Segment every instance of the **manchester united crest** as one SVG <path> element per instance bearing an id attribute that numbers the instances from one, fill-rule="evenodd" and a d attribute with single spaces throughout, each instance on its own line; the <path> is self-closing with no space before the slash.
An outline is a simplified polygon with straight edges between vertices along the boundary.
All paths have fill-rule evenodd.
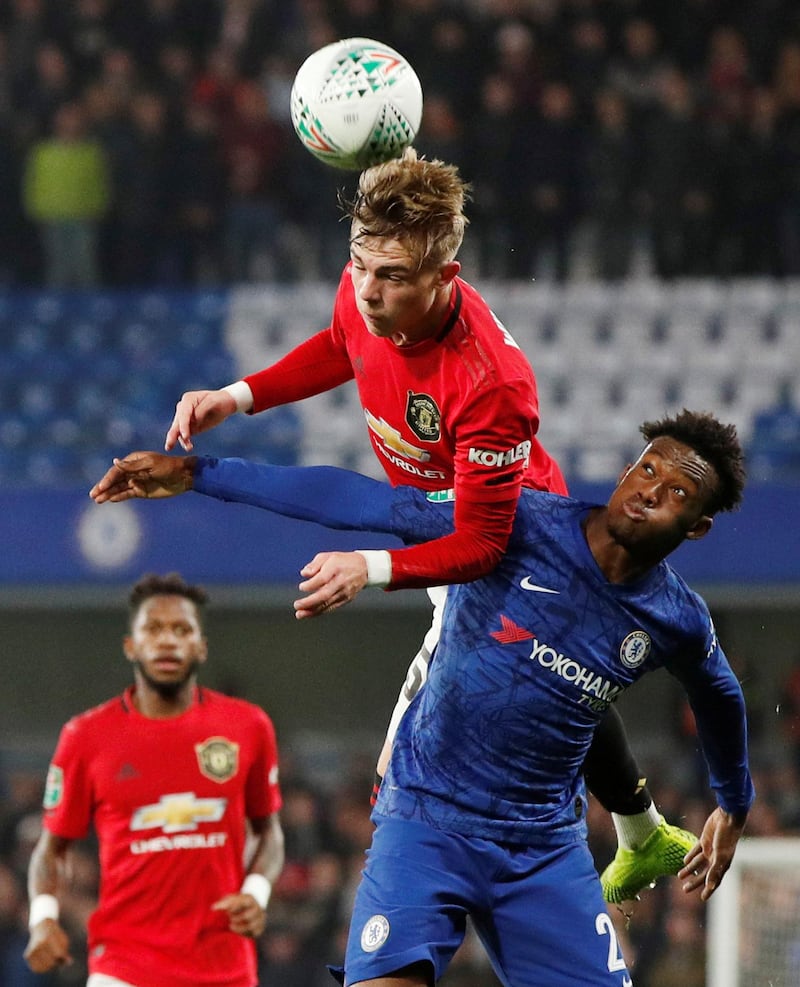
<path id="1" fill-rule="evenodd" d="M 440 438 L 441 413 L 433 399 L 428 395 L 409 391 L 407 400 L 406 417 L 406 422 L 420 440 L 428 442 L 437 442 Z"/>
<path id="2" fill-rule="evenodd" d="M 218 783 L 222 783 L 235 776 L 238 770 L 239 745 L 222 737 L 212 737 L 205 741 L 195 745 L 195 749 L 201 774 Z"/>

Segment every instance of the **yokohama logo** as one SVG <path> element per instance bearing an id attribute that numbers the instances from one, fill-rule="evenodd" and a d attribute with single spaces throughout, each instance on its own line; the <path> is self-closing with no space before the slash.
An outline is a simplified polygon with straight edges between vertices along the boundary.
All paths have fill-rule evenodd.
<path id="1" fill-rule="evenodd" d="M 575 685 L 584 693 L 605 703 L 611 702 L 623 691 L 623 687 L 615 684 L 583 666 L 576 660 L 568 657 L 535 638 L 530 660 L 538 662 L 540 666 L 553 672 L 565 681 Z"/>

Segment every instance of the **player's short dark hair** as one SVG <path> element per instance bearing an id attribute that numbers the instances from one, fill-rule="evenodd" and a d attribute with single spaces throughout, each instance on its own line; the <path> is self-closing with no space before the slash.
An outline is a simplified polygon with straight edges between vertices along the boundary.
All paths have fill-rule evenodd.
<path id="1" fill-rule="evenodd" d="M 129 616 L 132 623 L 142 604 L 147 600 L 155 596 L 172 595 L 182 596 L 195 604 L 199 618 L 202 622 L 203 609 L 208 600 L 208 596 L 205 590 L 200 586 L 187 583 L 179 573 L 173 572 L 165 575 L 161 575 L 150 573 L 143 575 L 132 588 L 129 595 Z"/>
<path id="2" fill-rule="evenodd" d="M 668 436 L 690 447 L 716 471 L 718 482 L 706 506 L 707 513 L 712 515 L 718 512 L 735 510 L 741 503 L 746 476 L 744 465 L 744 454 L 734 425 L 722 423 L 710 413 L 690 411 L 684 408 L 678 415 L 642 423 L 639 430 L 649 443 L 659 436 Z"/>

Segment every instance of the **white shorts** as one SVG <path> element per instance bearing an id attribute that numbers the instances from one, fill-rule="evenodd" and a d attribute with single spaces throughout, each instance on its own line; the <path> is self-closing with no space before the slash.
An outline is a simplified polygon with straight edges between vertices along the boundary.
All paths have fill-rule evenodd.
<path id="1" fill-rule="evenodd" d="M 435 586 L 427 589 L 428 596 L 434 608 L 431 625 L 426 634 L 422 645 L 409 666 L 404 683 L 391 716 L 386 736 L 386 741 L 393 741 L 400 721 L 412 700 L 427 679 L 429 662 L 440 637 L 443 614 L 447 596 L 447 586 Z"/>
<path id="2" fill-rule="evenodd" d="M 87 981 L 87 987 L 135 987 L 137 986 L 105 974 L 94 973 L 90 975 Z"/>

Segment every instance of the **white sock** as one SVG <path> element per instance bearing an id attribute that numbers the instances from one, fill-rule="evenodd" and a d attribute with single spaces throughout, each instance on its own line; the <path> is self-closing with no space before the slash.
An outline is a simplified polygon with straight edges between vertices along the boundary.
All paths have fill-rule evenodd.
<path id="1" fill-rule="evenodd" d="M 641 813 L 630 815 L 622 815 L 615 813 L 611 813 L 613 823 L 617 834 L 618 844 L 620 848 L 634 851 L 640 848 L 643 842 L 656 830 L 663 820 L 663 819 L 652 801 L 647 810 Z"/>

